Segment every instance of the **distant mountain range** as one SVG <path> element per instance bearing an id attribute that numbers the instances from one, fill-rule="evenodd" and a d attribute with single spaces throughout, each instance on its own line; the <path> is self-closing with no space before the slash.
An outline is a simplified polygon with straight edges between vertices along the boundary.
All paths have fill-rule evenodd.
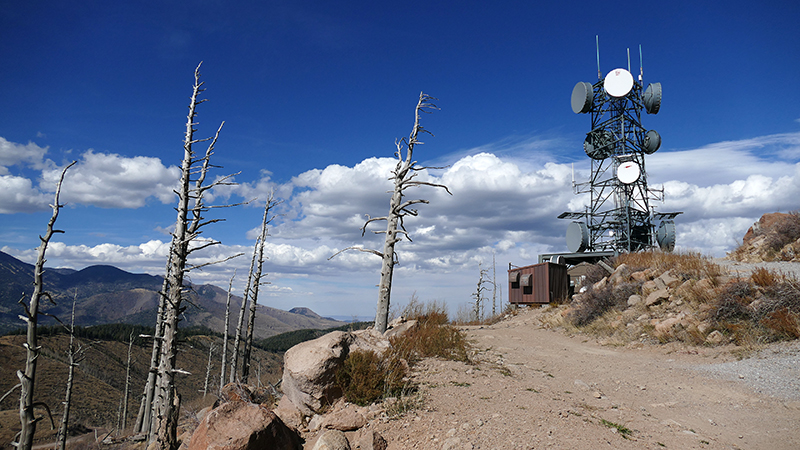
<path id="1" fill-rule="evenodd" d="M 109 323 L 128 323 L 152 326 L 155 322 L 159 293 L 164 277 L 142 274 L 133 274 L 112 266 L 96 265 L 79 270 L 46 268 L 44 279 L 45 290 L 54 298 L 55 305 L 43 299 L 41 311 L 55 316 L 68 324 L 74 297 L 76 301 L 76 325 L 86 326 Z M 27 305 L 33 290 L 33 265 L 25 263 L 5 253 L 0 251 L 0 334 L 25 326 L 18 316 L 24 312 L 18 303 L 22 298 Z M 300 307 L 287 311 L 260 305 L 257 310 L 255 333 L 257 338 L 264 338 L 289 331 L 312 328 L 321 329 L 342 326 L 344 322 L 320 316 L 308 308 Z M 193 285 L 188 299 L 194 306 L 189 304 L 180 326 L 205 326 L 217 332 L 223 332 L 227 292 L 213 285 Z M 232 295 L 231 306 L 230 332 L 234 332 L 242 297 Z M 57 323 L 52 319 L 41 315 L 39 324 L 50 325 Z"/>

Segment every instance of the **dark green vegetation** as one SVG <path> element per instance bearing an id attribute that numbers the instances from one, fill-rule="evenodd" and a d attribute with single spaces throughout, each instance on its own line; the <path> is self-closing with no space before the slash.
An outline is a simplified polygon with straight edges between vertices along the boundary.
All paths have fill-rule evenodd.
<path id="1" fill-rule="evenodd" d="M 351 331 L 365 329 L 373 324 L 372 322 L 355 322 L 337 327 L 325 329 L 306 329 L 291 331 L 254 342 L 254 346 L 270 352 L 281 353 L 298 344 L 310 340 L 315 339 L 333 331 Z"/>
<path id="2" fill-rule="evenodd" d="M 77 325 L 74 332 L 76 337 L 91 340 L 100 340 L 109 341 L 128 342 L 131 335 L 138 341 L 142 341 L 139 335 L 151 335 L 155 332 L 153 327 L 123 323 L 118 323 L 114 324 L 106 324 L 82 327 Z M 178 332 L 179 339 L 185 339 L 191 336 L 196 336 L 201 335 L 206 336 L 223 337 L 222 333 L 218 333 L 203 326 L 191 326 L 184 328 L 180 328 Z M 38 327 L 38 335 L 45 337 L 69 334 L 69 330 L 63 326 L 59 325 Z M 6 335 L 25 335 L 25 329 L 18 329 L 7 333 Z"/>

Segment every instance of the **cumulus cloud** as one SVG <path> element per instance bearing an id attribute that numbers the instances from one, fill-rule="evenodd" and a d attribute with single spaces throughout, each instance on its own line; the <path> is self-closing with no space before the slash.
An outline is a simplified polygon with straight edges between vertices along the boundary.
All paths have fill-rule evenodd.
<path id="1" fill-rule="evenodd" d="M 63 184 L 61 200 L 67 204 L 96 206 L 103 208 L 138 208 L 144 206 L 151 197 L 165 204 L 174 200 L 173 189 L 179 178 L 180 169 L 175 166 L 166 167 L 157 157 L 127 157 L 112 153 L 99 153 L 90 149 L 83 153 L 75 166 L 69 170 Z M 14 143 L 0 137 L 0 213 L 31 212 L 46 209 L 57 184 L 63 167 L 46 158 L 48 148 L 31 143 L 25 145 Z"/>
<path id="2" fill-rule="evenodd" d="M 536 263 L 539 253 L 566 252 L 565 232 L 569 221 L 556 219 L 562 211 L 582 211 L 586 198 L 572 194 L 572 166 L 544 157 L 540 147 L 530 160 L 515 151 L 493 152 L 487 146 L 458 153 L 457 157 L 441 157 L 451 165 L 445 169 L 419 171 L 418 180 L 448 186 L 453 195 L 436 188 L 423 186 L 407 191 L 406 199 L 423 198 L 431 203 L 417 205 L 419 216 L 406 218 L 405 226 L 414 242 L 402 241 L 397 247 L 399 262 L 396 298 L 408 297 L 415 288 L 426 298 L 468 301 L 481 262 L 486 267 L 496 255 L 500 274 L 509 262 L 519 265 Z M 217 197 L 261 198 L 273 190 L 284 200 L 280 216 L 273 224 L 265 248 L 265 270 L 282 307 L 298 306 L 300 300 L 314 308 L 315 302 L 346 301 L 372 309 L 380 261 L 375 255 L 352 250 L 328 259 L 342 248 L 353 246 L 382 250 L 383 235 L 372 233 L 386 228 L 383 222 L 370 224 L 364 237 L 360 234 L 366 218 L 386 215 L 392 183 L 389 178 L 397 160 L 393 158 L 369 158 L 351 167 L 338 165 L 303 172 L 282 185 L 274 182 L 269 172 L 262 172 L 257 179 L 214 191 Z M 651 187 L 664 187 L 666 202 L 652 202 L 659 212 L 684 211 L 676 220 L 678 247 L 721 257 L 738 244 L 747 228 L 765 212 L 795 210 L 800 191 L 800 132 L 713 144 L 683 151 L 663 151 L 647 157 L 647 170 Z M 125 158 L 118 155 L 86 152 L 75 175 L 77 201 L 117 207 L 137 207 L 150 197 L 165 201 L 158 193 L 178 177 L 154 158 Z M 106 244 L 95 246 L 55 246 L 50 259 L 68 261 L 75 268 L 98 263 L 113 264 L 132 271 L 162 273 L 168 244 L 158 240 L 128 247 Z M 192 273 L 192 281 L 226 286 L 234 268 L 243 275 L 249 267 L 252 245 L 218 245 L 192 256 L 196 265 L 241 253 L 245 256 Z M 29 192 L 19 198 L 36 198 L 37 187 L 13 176 L 6 182 L 19 184 L 0 193 L 0 206 L 11 201 L 2 197 L 12 192 Z M 136 191 L 135 200 L 118 198 L 119 192 L 90 193 L 104 186 L 111 191 Z M 253 239 L 261 215 L 255 214 L 248 238 Z M 578 171 L 578 179 L 587 179 L 589 174 Z M 554 141 L 539 144 L 549 148 Z M 134 172 L 149 172 L 137 178 Z"/>
<path id="3" fill-rule="evenodd" d="M 0 214 L 11 214 L 19 212 L 32 212 L 46 208 L 48 204 L 48 196 L 45 195 L 34 187 L 30 179 L 22 177 L 10 175 L 0 175 Z M 49 198 L 51 203 L 53 198 Z"/>
<path id="4" fill-rule="evenodd" d="M 96 206 L 104 208 L 138 208 L 144 206 L 148 198 L 153 197 L 165 204 L 174 201 L 173 190 L 180 175 L 180 169 L 175 166 L 165 167 L 160 159 L 152 157 L 126 157 L 116 154 L 97 153 L 89 149 L 82 154 L 79 163 L 69 171 L 63 185 L 63 198 L 65 202 Z M 48 170 L 43 172 L 43 180 L 52 185 L 60 174 L 60 170 Z"/>
<path id="5" fill-rule="evenodd" d="M 42 169 L 45 165 L 44 155 L 48 152 L 48 147 L 41 147 L 31 142 L 26 145 L 11 142 L 0 136 L 0 175 L 8 174 L 8 166 L 22 165 L 38 169 Z"/>

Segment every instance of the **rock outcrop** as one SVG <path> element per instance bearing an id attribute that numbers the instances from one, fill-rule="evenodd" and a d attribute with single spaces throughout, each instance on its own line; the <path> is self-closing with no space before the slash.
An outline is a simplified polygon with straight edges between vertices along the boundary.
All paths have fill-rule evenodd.
<path id="1" fill-rule="evenodd" d="M 738 261 L 752 263 L 766 261 L 800 261 L 800 216 L 797 212 L 789 213 L 781 213 L 777 212 L 765 214 L 749 228 L 743 239 L 741 246 L 729 254 L 729 258 Z"/>
<path id="2" fill-rule="evenodd" d="M 284 395 L 302 415 L 307 417 L 319 412 L 325 407 L 334 403 L 343 394 L 335 382 L 336 373 L 351 350 L 370 351 L 380 354 L 389 348 L 389 337 L 404 333 L 416 325 L 416 321 L 407 321 L 402 318 L 393 322 L 383 335 L 372 328 L 351 332 L 335 331 L 315 339 L 298 344 L 287 351 L 284 356 L 284 369 L 282 381 L 282 388 Z"/>
<path id="3" fill-rule="evenodd" d="M 188 450 L 243 450 L 280 449 L 302 449 L 300 436 L 294 431 L 287 427 L 276 414 L 263 406 L 243 401 L 234 401 L 223 404 L 206 414 L 192 435 Z"/>

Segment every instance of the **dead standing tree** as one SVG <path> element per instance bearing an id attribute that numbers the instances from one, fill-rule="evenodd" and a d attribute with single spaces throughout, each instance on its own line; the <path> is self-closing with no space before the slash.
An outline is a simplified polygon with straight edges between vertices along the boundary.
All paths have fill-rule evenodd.
<path id="1" fill-rule="evenodd" d="M 163 322 L 166 300 L 166 293 L 168 290 L 168 277 L 165 277 L 163 281 L 161 291 L 159 291 L 159 302 L 157 312 L 156 326 L 154 331 L 154 335 L 140 335 L 139 337 L 153 339 L 153 345 L 151 353 L 151 358 L 148 376 L 141 402 L 140 408 L 134 428 L 135 433 L 149 434 L 152 421 L 151 415 L 159 363 L 161 352 L 161 345 L 163 333 Z M 165 271 L 169 272 L 171 265 L 172 251 L 170 250 Z"/>
<path id="2" fill-rule="evenodd" d="M 167 277 L 163 318 L 160 354 L 152 413 L 149 442 L 156 442 L 158 449 L 173 450 L 177 448 L 177 421 L 180 402 L 176 394 L 174 378 L 176 373 L 183 372 L 176 367 L 177 344 L 177 332 L 179 317 L 186 308 L 181 304 L 185 294 L 184 278 L 191 270 L 229 260 L 239 255 L 234 255 L 222 260 L 192 266 L 187 264 L 190 254 L 220 243 L 212 239 L 199 240 L 203 227 L 225 219 L 206 219 L 203 215 L 213 208 L 224 207 L 235 205 L 209 206 L 204 203 L 204 194 L 213 187 L 234 184 L 228 181 L 234 174 L 221 177 L 206 185 L 205 180 L 210 166 L 210 159 L 224 122 L 220 126 L 213 138 L 194 139 L 197 106 L 205 101 L 197 98 L 203 91 L 198 64 L 194 74 L 195 80 L 187 118 L 180 183 L 176 193 L 178 200 L 176 225 L 173 232 L 169 267 Z M 200 156 L 193 151 L 193 144 L 210 141 L 204 155 Z"/>
<path id="3" fill-rule="evenodd" d="M 478 322 L 482 321 L 484 317 L 484 304 L 486 299 L 484 294 L 487 289 L 486 285 L 492 283 L 486 278 L 488 275 L 488 269 L 483 269 L 481 263 L 479 263 L 479 278 L 477 284 L 476 291 L 471 295 L 475 299 L 475 303 L 473 311 L 475 315 L 475 321 Z M 494 315 L 494 308 L 493 313 Z"/>
<path id="4" fill-rule="evenodd" d="M 34 416 L 34 408 L 38 406 L 44 407 L 50 415 L 49 407 L 41 402 L 34 402 L 34 393 L 37 365 L 40 352 L 37 330 L 40 302 L 43 296 L 52 302 L 50 295 L 44 291 L 43 277 L 46 251 L 53 234 L 64 231 L 53 229 L 60 210 L 63 206 L 59 202 L 60 193 L 66 171 L 77 162 L 74 161 L 62 170 L 56 189 L 54 203 L 50 205 L 53 211 L 44 236 L 40 236 L 40 245 L 38 249 L 37 261 L 34 267 L 34 289 L 28 305 L 24 304 L 24 298 L 19 301 L 24 309 L 25 315 L 20 317 L 26 322 L 27 326 L 26 357 L 25 372 L 17 370 L 17 375 L 20 381 L 20 415 L 21 429 L 18 441 L 12 444 L 22 450 L 31 450 L 37 422 L 41 419 Z"/>
<path id="5" fill-rule="evenodd" d="M 67 354 L 68 358 L 68 376 L 65 394 L 65 400 L 63 403 L 63 411 L 61 424 L 57 436 L 57 450 L 66 450 L 66 443 L 71 405 L 71 401 L 75 367 L 79 366 L 85 357 L 85 348 L 79 343 L 75 345 L 75 308 L 77 293 L 77 289 L 74 297 L 71 316 L 71 323 L 69 328 L 70 338 Z"/>
<path id="6" fill-rule="evenodd" d="M 449 194 L 453 195 L 445 185 L 415 180 L 419 171 L 430 169 L 441 169 L 441 167 L 420 167 L 413 159 L 414 146 L 424 144 L 418 140 L 421 133 L 433 134 L 423 128 L 420 123 L 420 113 L 429 113 L 433 110 L 438 109 L 431 101 L 437 99 L 421 92 L 415 111 L 415 121 L 414 126 L 407 140 L 403 138 L 395 142 L 398 162 L 390 178 L 394 183 L 388 216 L 373 218 L 369 217 L 362 228 L 362 237 L 365 233 L 368 225 L 373 222 L 387 221 L 386 231 L 372 231 L 376 234 L 385 234 L 383 252 L 359 247 L 348 247 L 333 255 L 329 259 L 347 250 L 356 250 L 374 254 L 382 258 L 382 264 L 376 317 L 374 326 L 376 330 L 383 332 L 387 329 L 393 272 L 394 267 L 397 263 L 395 245 L 402 240 L 403 236 L 410 241 L 412 241 L 404 225 L 404 217 L 409 216 L 418 216 L 418 210 L 410 208 L 416 204 L 429 204 L 428 200 L 420 199 L 404 200 L 406 190 L 413 187 L 424 186 L 430 186 L 444 189 Z"/>
<path id="7" fill-rule="evenodd" d="M 221 394 L 225 381 L 227 358 L 227 354 L 229 331 L 229 325 L 230 305 L 232 290 L 232 284 L 236 274 L 236 268 L 230 279 L 226 302 L 226 310 L 224 322 L 224 335 L 222 349 L 222 353 L 221 372 L 218 392 Z"/>
<path id="8" fill-rule="evenodd" d="M 248 277 L 239 313 L 236 331 L 232 353 L 232 358 L 230 370 L 230 384 L 239 380 L 237 370 L 238 368 L 240 343 L 243 337 L 243 330 L 244 320 L 246 313 L 246 309 L 250 292 L 250 285 L 251 283 L 257 255 L 256 249 L 258 248 L 260 240 L 260 236 L 256 242 L 248 274 Z"/>
<path id="9" fill-rule="evenodd" d="M 268 283 L 261 283 L 264 258 L 264 247 L 266 238 L 268 235 L 268 226 L 275 217 L 270 215 L 270 210 L 282 202 L 275 200 L 274 193 L 270 193 L 266 202 L 260 235 L 255 246 L 253 261 L 258 253 L 256 271 L 247 279 L 252 279 L 252 284 L 249 288 L 251 300 L 250 313 L 248 319 L 248 325 L 243 357 L 241 381 L 246 384 L 248 381 L 251 362 L 251 355 L 254 337 L 255 318 L 258 298 L 258 294 L 260 285 Z"/>

